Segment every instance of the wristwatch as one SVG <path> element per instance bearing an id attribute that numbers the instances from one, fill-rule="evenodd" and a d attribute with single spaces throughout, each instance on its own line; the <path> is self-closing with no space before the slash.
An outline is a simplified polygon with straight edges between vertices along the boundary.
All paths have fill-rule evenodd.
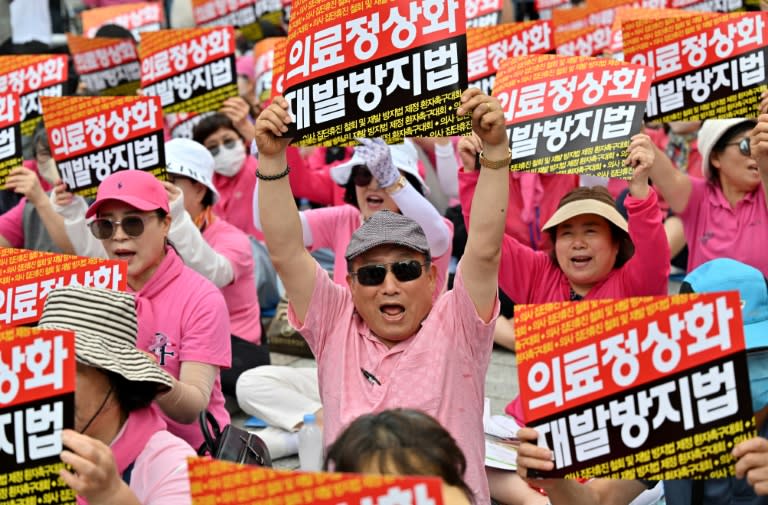
<path id="1" fill-rule="evenodd" d="M 479 159 L 480 165 L 485 168 L 494 169 L 509 168 L 512 160 L 512 151 L 508 146 L 508 156 L 501 160 L 493 161 L 489 160 L 485 157 L 484 152 L 480 152 Z"/>
<path id="2" fill-rule="evenodd" d="M 392 194 L 404 188 L 407 184 L 407 179 L 401 174 L 397 181 L 383 190 L 389 194 Z"/>

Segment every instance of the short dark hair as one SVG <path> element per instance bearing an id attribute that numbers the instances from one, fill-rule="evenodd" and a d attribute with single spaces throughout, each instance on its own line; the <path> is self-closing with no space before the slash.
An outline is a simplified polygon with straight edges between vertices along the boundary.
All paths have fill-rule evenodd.
<path id="1" fill-rule="evenodd" d="M 465 456 L 454 439 L 434 418 L 420 411 L 409 409 L 392 409 L 375 414 L 367 414 L 359 417 L 349 425 L 328 450 L 324 465 L 325 469 L 337 472 L 351 472 L 360 473 L 368 464 L 375 464 L 382 473 L 389 472 L 406 475 L 438 476 L 447 484 L 461 489 L 472 502 L 473 494 L 463 478 L 467 467 Z"/>
<path id="2" fill-rule="evenodd" d="M 206 192 L 201 202 L 203 208 L 208 208 L 214 205 L 214 195 L 213 191 L 209 188 L 206 188 Z"/>
<path id="3" fill-rule="evenodd" d="M 206 139 L 220 129 L 224 128 L 234 131 L 244 142 L 245 140 L 241 133 L 237 129 L 229 117 L 222 113 L 216 112 L 205 117 L 196 124 L 193 129 L 193 140 L 203 145 Z"/>
<path id="4" fill-rule="evenodd" d="M 756 123 L 754 120 L 745 120 L 745 121 L 730 127 L 713 146 L 710 153 L 710 157 L 716 153 L 720 154 L 727 148 L 734 138 L 745 132 L 749 132 L 755 127 Z M 716 183 L 720 183 L 719 170 L 709 160 L 702 160 L 702 163 L 707 163 L 710 169 L 709 172 L 709 181 Z"/>
<path id="5" fill-rule="evenodd" d="M 356 170 L 367 169 L 366 165 L 356 165 L 351 168 L 349 178 L 344 186 L 344 192 L 343 201 L 348 204 L 352 205 L 359 208 L 356 191 L 356 186 L 354 182 L 354 175 Z M 425 195 L 421 184 L 415 176 L 404 171 L 403 174 L 410 185 L 414 187 L 423 197 Z"/>
<path id="6" fill-rule="evenodd" d="M 611 206 L 615 207 L 615 202 L 609 191 L 604 186 L 594 186 L 592 187 L 579 187 L 575 188 L 566 194 L 560 201 L 558 205 L 558 209 L 574 201 L 589 199 L 593 199 Z M 613 223 L 606 219 L 610 227 L 612 239 L 619 247 L 613 269 L 619 268 L 625 264 L 634 254 L 634 246 L 629 235 Z M 553 245 L 555 244 L 557 235 L 557 228 L 561 225 L 558 225 L 547 230 Z M 555 265 L 560 267 L 557 260 L 555 248 L 553 247 L 550 252 L 550 256 Z"/>
<path id="7" fill-rule="evenodd" d="M 108 379 L 114 394 L 123 412 L 127 414 L 140 409 L 145 408 L 151 405 L 157 395 L 164 389 L 162 385 L 156 382 L 144 381 L 131 381 L 120 375 L 111 371 L 102 369 Z"/>

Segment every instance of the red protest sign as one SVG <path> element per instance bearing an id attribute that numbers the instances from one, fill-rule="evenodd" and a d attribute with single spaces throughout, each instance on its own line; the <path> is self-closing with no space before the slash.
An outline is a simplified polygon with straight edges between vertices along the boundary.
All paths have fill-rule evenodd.
<path id="1" fill-rule="evenodd" d="M 541 432 L 539 443 L 555 450 L 555 470 L 546 476 L 664 479 L 725 477 L 733 474 L 732 459 L 717 457 L 728 452 L 726 444 L 751 436 L 754 430 L 749 389 L 735 386 L 748 382 L 739 294 L 733 292 L 657 297 L 643 297 L 618 300 L 594 300 L 522 306 L 515 314 L 519 377 L 526 422 Z"/>
<path id="2" fill-rule="evenodd" d="M 45 299 L 52 289 L 63 286 L 76 285 L 125 291 L 127 287 L 127 264 L 121 261 L 82 257 L 12 248 L 2 248 L 0 252 L 0 317 L 0 329 L 10 327 L 33 323 L 39 320 Z"/>
<path id="3" fill-rule="evenodd" d="M 631 177 L 632 168 L 624 165 L 630 136 L 640 131 L 645 103 L 652 76 L 650 68 L 607 59 L 556 56 L 552 55 L 529 55 L 504 61 L 497 74 L 493 93 L 500 101 L 504 109 L 512 153 L 511 170 L 542 173 L 585 174 L 625 178 Z"/>
<path id="4" fill-rule="evenodd" d="M 217 111 L 226 99 L 237 95 L 237 86 L 234 53 L 235 49 L 234 30 L 230 27 L 164 30 L 143 34 L 140 48 L 141 70 L 141 85 L 146 96 L 159 96 L 165 113 L 176 112 L 202 112 Z"/>
<path id="5" fill-rule="evenodd" d="M 503 4 L 503 0 L 465 0 L 465 4 L 466 24 L 467 28 L 493 27 L 501 23 Z"/>
<path id="6" fill-rule="evenodd" d="M 629 20 L 622 23 L 625 60 L 650 66 L 656 71 L 648 102 L 647 113 L 648 120 L 664 122 L 675 121 L 702 120 L 710 118 L 753 117 L 757 114 L 757 104 L 763 91 L 767 90 L 765 65 L 768 34 L 768 14 L 760 12 L 732 14 L 706 14 L 670 19 L 647 19 Z"/>
<path id="7" fill-rule="evenodd" d="M 261 102 L 267 101 L 271 96 L 273 84 L 273 73 L 275 50 L 278 43 L 285 41 L 285 37 L 271 37 L 258 42 L 253 49 L 255 88 L 255 96 Z"/>
<path id="8" fill-rule="evenodd" d="M 0 449 L 0 498 L 14 497 L 14 502 L 76 504 L 76 494 L 59 479 L 58 472 L 66 466 L 59 460 L 62 449 L 61 429 L 74 429 L 75 352 L 74 333 L 67 331 L 15 328 L 0 331 L 0 431 L 3 435 Z"/>
<path id="9" fill-rule="evenodd" d="M 165 123 L 172 138 L 187 138 L 192 139 L 194 127 L 204 118 L 213 114 L 213 112 L 199 113 L 201 114 L 181 112 L 179 113 L 170 113 L 165 115 Z"/>
<path id="10" fill-rule="evenodd" d="M 56 161 L 60 176 L 71 191 L 86 196 L 95 196 L 99 183 L 116 171 L 132 169 L 148 171 L 160 177 L 164 176 L 163 124 L 162 111 L 157 97 L 65 97 L 53 98 L 43 97 L 44 118 L 52 156 Z"/>
<path id="11" fill-rule="evenodd" d="M 547 53 L 554 49 L 553 30 L 549 21 L 530 21 L 532 22 L 509 23 L 487 28 L 467 28 L 467 52 L 469 87 L 479 87 L 486 94 L 491 95 L 495 74 L 503 60 L 528 54 Z"/>
<path id="12" fill-rule="evenodd" d="M 366 6 L 351 0 L 327 1 L 319 10 L 316 2 L 307 0 L 293 3 L 285 60 L 285 96 L 291 107 L 295 121 L 289 134 L 299 145 L 322 145 L 347 144 L 358 137 L 380 137 L 397 142 L 404 137 L 447 136 L 463 134 L 472 129 L 468 118 L 458 118 L 455 113 L 458 98 L 466 87 L 466 63 L 465 12 L 459 0 L 425 2 L 422 7 L 405 0 Z"/>
<path id="13" fill-rule="evenodd" d="M 4 187 L 8 174 L 13 168 L 22 164 L 22 151 L 20 121 L 20 100 L 18 95 L 13 93 L 8 93 L 4 94 L 0 94 L 0 187 Z"/>
<path id="14" fill-rule="evenodd" d="M 164 20 L 162 3 L 158 2 L 140 2 L 88 9 L 81 12 L 82 30 L 84 35 L 90 38 L 94 37 L 99 28 L 106 24 L 115 24 L 123 27 L 132 32 L 134 38 L 138 39 L 141 32 L 155 31 L 161 28 Z"/>
<path id="15" fill-rule="evenodd" d="M 277 503 L 291 503 L 295 505 L 336 505 L 342 503 L 408 503 L 414 505 L 443 505 L 442 480 L 438 477 L 418 476 L 395 476 L 297 472 L 242 465 L 219 460 L 190 458 L 189 463 L 190 488 L 194 505 L 217 503 L 223 500 L 232 505 L 267 505 Z"/>
<path id="16" fill-rule="evenodd" d="M 72 55 L 75 68 L 82 82 L 88 90 L 107 96 L 127 96 L 134 95 L 139 86 L 140 68 L 135 42 L 129 39 L 97 38 L 88 38 L 67 34 L 67 42 Z"/>
<path id="17" fill-rule="evenodd" d="M 274 48 L 273 61 L 272 76 L 271 93 L 270 97 L 273 98 L 279 95 L 283 95 L 285 90 L 284 86 L 285 80 L 285 67 L 287 44 L 287 38 L 280 38 L 275 44 Z"/>
<path id="18" fill-rule="evenodd" d="M 23 136 L 31 136 L 41 116 L 41 110 L 39 100 L 39 96 L 64 96 L 64 86 L 68 78 L 67 55 L 45 55 L 0 56 L 0 94 L 12 93 L 19 95 L 20 105 L 21 131 Z"/>

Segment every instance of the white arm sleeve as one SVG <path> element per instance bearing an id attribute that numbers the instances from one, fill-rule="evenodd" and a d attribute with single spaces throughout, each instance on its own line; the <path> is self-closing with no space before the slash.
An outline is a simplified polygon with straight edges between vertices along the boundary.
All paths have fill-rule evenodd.
<path id="1" fill-rule="evenodd" d="M 409 184 L 390 195 L 404 216 L 408 216 L 419 224 L 423 229 L 429 244 L 431 254 L 433 258 L 441 256 L 446 253 L 451 243 L 450 231 L 444 220 L 435 207 L 414 188 Z"/>
<path id="2" fill-rule="evenodd" d="M 54 210 L 64 218 L 64 222 L 67 235 L 74 249 L 76 255 L 87 257 L 102 258 L 108 258 L 107 254 L 101 242 L 92 235 L 87 225 L 85 215 L 88 207 L 84 199 L 80 196 L 75 195 L 69 205 L 65 206 L 60 206 L 55 203 L 55 193 L 51 192 L 50 197 L 50 201 Z"/>
<path id="3" fill-rule="evenodd" d="M 458 170 L 459 168 L 454 147 L 452 142 L 447 144 L 436 144 L 434 150 L 436 161 L 436 174 L 442 190 L 448 198 L 458 198 Z"/>
<path id="4" fill-rule="evenodd" d="M 312 233 L 307 221 L 306 217 L 303 212 L 299 212 L 299 214 L 302 226 L 302 230 L 304 246 L 308 248 L 312 246 L 313 242 Z M 262 231 L 262 228 L 260 218 L 258 190 L 255 189 L 253 199 L 253 220 L 255 228 Z"/>
<path id="5" fill-rule="evenodd" d="M 234 279 L 234 272 L 230 261 L 224 256 L 216 252 L 204 239 L 200 231 L 184 208 L 182 195 L 172 202 L 170 207 L 172 220 L 168 238 L 176 249 L 185 264 L 211 281 L 219 288 L 229 285 Z"/>

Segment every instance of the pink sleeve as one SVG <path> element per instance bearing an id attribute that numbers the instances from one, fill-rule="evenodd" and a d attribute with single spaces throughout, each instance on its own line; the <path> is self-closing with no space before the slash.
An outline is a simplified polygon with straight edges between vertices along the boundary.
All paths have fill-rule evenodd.
<path id="1" fill-rule="evenodd" d="M 229 316 L 225 301 L 220 291 L 207 281 L 210 285 L 210 290 L 198 299 L 194 306 L 186 307 L 182 315 L 182 334 L 180 342 L 180 362 L 193 361 L 210 364 L 227 368 L 231 366 L 231 334 Z"/>
<path id="2" fill-rule="evenodd" d="M 670 268 L 670 251 L 662 220 L 662 214 L 659 208 L 657 194 L 651 187 L 649 196 L 641 200 L 628 195 L 625 202 L 628 214 L 629 233 L 635 248 L 633 256 L 622 268 L 622 274 L 624 286 L 625 296 L 664 295 L 668 293 L 668 279 Z"/>
<path id="3" fill-rule="evenodd" d="M 299 321 L 290 302 L 288 306 L 288 321 L 302 336 L 307 342 L 316 360 L 320 361 L 327 338 L 332 336 L 337 323 L 342 325 L 347 324 L 352 316 L 354 307 L 348 287 L 335 284 L 326 271 L 316 263 L 315 283 L 309 306 L 304 321 Z"/>
<path id="4" fill-rule="evenodd" d="M 500 305 L 498 294 L 495 299 L 491 319 L 486 324 L 477 313 L 475 306 L 464 285 L 462 271 L 462 265 L 460 260 L 456 274 L 453 289 L 444 295 L 450 297 L 451 302 L 448 307 L 448 319 L 452 319 L 458 327 L 455 334 L 468 336 L 466 343 L 472 355 L 478 363 L 484 363 L 490 359 L 493 343 L 493 332 L 500 310 Z"/>
<path id="5" fill-rule="evenodd" d="M 499 275 L 499 286 L 510 299 L 517 304 L 534 303 L 534 291 L 542 283 L 552 282 L 551 279 L 546 279 L 546 271 L 553 268 L 552 261 L 547 252 L 535 251 L 519 242 L 512 236 L 505 234 L 503 239 Z"/>
<path id="6" fill-rule="evenodd" d="M 684 210 L 678 214 L 686 228 L 692 228 L 698 220 L 701 212 L 702 205 L 704 205 L 707 197 L 707 180 L 701 178 L 689 177 L 691 184 L 691 193 Z"/>
<path id="7" fill-rule="evenodd" d="M 18 204 L 0 216 L 0 235 L 9 243 L 11 247 L 18 248 L 23 247 L 24 242 L 23 219 L 23 213 L 26 202 L 26 198 L 22 198 Z"/>
<path id="8" fill-rule="evenodd" d="M 315 250 L 321 248 L 330 248 L 334 249 L 336 244 L 336 235 L 340 232 L 339 227 L 340 216 L 345 210 L 344 205 L 324 208 L 312 209 L 303 212 L 312 233 L 312 245 L 311 250 Z"/>

